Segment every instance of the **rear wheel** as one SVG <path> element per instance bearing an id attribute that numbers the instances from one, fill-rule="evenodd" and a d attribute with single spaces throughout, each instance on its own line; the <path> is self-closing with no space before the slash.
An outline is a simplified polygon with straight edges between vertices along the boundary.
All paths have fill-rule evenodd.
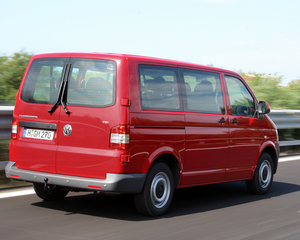
<path id="1" fill-rule="evenodd" d="M 67 195 L 69 191 L 57 188 L 56 186 L 51 186 L 52 188 L 47 191 L 45 191 L 44 186 L 44 184 L 38 183 L 33 183 L 33 186 L 36 193 L 38 197 L 39 197 L 44 200 L 49 201 L 57 201 L 62 199 Z"/>
<path id="2" fill-rule="evenodd" d="M 246 181 L 247 186 L 250 192 L 256 194 L 264 194 L 268 192 L 271 187 L 273 179 L 273 174 L 274 170 L 273 163 L 272 159 L 270 155 L 266 153 L 263 153 L 260 157 L 257 164 L 254 176 L 251 180 Z"/>
<path id="3" fill-rule="evenodd" d="M 167 165 L 163 163 L 158 163 L 152 167 L 147 176 L 143 190 L 141 193 L 134 196 L 135 203 L 136 207 L 140 213 L 151 216 L 158 216 L 164 214 L 168 209 L 171 203 L 173 197 L 174 185 L 172 173 Z"/>

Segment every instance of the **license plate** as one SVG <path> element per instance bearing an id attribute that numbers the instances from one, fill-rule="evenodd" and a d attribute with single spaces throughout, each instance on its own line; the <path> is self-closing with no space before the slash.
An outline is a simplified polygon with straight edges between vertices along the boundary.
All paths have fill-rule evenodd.
<path id="1" fill-rule="evenodd" d="M 55 131 L 48 131 L 35 129 L 31 129 L 25 128 L 24 130 L 23 137 L 26 138 L 42 139 L 45 140 L 53 140 L 54 132 Z"/>

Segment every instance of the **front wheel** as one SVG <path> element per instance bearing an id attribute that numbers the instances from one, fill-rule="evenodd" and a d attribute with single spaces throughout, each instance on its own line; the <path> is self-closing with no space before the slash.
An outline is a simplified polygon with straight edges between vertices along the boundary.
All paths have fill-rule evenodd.
<path id="1" fill-rule="evenodd" d="M 69 191 L 57 188 L 56 186 L 52 186 L 52 187 L 51 191 L 45 191 L 44 186 L 44 184 L 38 183 L 33 183 L 33 186 L 35 191 L 37 195 L 37 196 L 46 201 L 57 201 L 62 199 L 67 195 Z"/>
<path id="2" fill-rule="evenodd" d="M 266 153 L 263 153 L 260 157 L 257 164 L 254 176 L 251 180 L 247 180 L 246 182 L 248 189 L 251 193 L 258 194 L 264 194 L 268 192 L 271 187 L 273 179 L 273 174 L 274 170 L 273 163 L 272 159 L 270 155 Z"/>
<path id="3" fill-rule="evenodd" d="M 171 203 L 173 197 L 174 187 L 173 177 L 171 172 L 169 168 L 166 164 L 162 163 L 158 163 L 151 168 L 146 179 L 144 187 L 141 193 L 134 196 L 134 199 L 136 207 L 140 213 L 151 216 L 158 216 L 164 214 L 168 209 Z"/>

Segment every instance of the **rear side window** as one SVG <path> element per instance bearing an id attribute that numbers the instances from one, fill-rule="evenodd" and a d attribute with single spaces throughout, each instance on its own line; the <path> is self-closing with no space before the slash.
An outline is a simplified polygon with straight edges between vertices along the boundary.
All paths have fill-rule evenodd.
<path id="1" fill-rule="evenodd" d="M 21 99 L 26 102 L 35 103 L 53 104 L 57 99 L 58 91 L 62 78 L 63 71 L 65 66 L 69 59 L 61 59 L 63 58 L 57 59 L 52 58 L 50 59 L 37 59 L 33 61 L 31 65 L 25 81 L 21 96 Z"/>
<path id="2" fill-rule="evenodd" d="M 181 75 L 184 81 L 183 88 L 184 95 L 186 96 L 186 105 L 187 111 L 192 112 L 208 113 L 217 114 L 225 114 L 224 101 L 222 87 L 220 76 L 218 73 L 207 72 L 203 71 L 183 69 L 180 69 Z"/>
<path id="3" fill-rule="evenodd" d="M 171 111 L 176 111 L 181 109 L 180 102 L 178 85 L 177 68 L 146 65 L 139 65 L 139 79 L 142 109 L 156 110 Z"/>
<path id="4" fill-rule="evenodd" d="M 67 99 L 66 101 L 68 105 L 81 106 L 101 107 L 113 105 L 115 102 L 116 68 L 115 62 L 111 61 L 98 60 L 90 59 L 71 59 L 71 72 L 69 76 L 67 90 Z"/>

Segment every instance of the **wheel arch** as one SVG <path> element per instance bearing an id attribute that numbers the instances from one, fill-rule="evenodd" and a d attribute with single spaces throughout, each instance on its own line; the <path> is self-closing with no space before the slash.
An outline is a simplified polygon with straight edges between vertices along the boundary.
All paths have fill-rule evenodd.
<path id="1" fill-rule="evenodd" d="M 267 148 L 266 146 L 260 155 L 264 154 L 262 153 L 267 153 L 271 156 L 273 163 L 274 169 L 273 174 L 275 174 L 277 170 L 278 164 L 278 159 L 276 151 L 272 146 L 267 146 Z"/>
<path id="2" fill-rule="evenodd" d="M 180 165 L 178 160 L 173 154 L 169 153 L 162 153 L 162 154 L 156 157 L 148 170 L 149 173 L 150 169 L 154 166 L 159 163 L 163 163 L 167 165 L 170 169 L 172 173 L 174 182 L 174 188 L 177 188 L 179 184 L 180 178 Z"/>

